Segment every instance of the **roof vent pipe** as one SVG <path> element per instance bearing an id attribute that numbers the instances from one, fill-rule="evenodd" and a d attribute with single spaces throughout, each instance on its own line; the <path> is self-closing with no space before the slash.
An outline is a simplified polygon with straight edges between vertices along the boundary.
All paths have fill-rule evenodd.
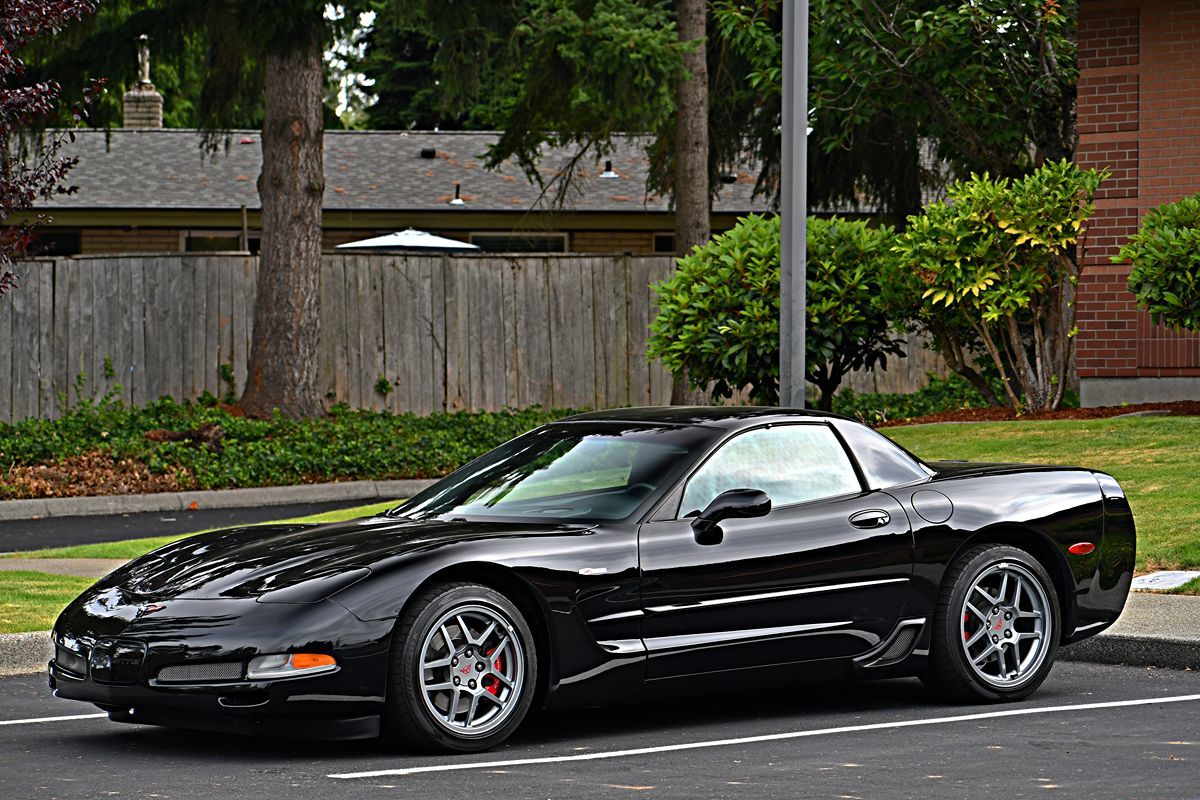
<path id="1" fill-rule="evenodd" d="M 457 181 L 454 185 L 455 189 L 455 193 L 453 198 L 447 204 L 454 206 L 458 206 L 465 205 L 465 200 L 462 199 L 461 194 L 461 184 Z"/>

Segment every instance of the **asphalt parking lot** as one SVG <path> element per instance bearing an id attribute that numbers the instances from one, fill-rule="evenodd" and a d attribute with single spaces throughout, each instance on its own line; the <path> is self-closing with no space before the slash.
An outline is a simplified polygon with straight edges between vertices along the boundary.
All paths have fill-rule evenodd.
<path id="1" fill-rule="evenodd" d="M 30 798 L 331 798 L 395 795 L 408 797 L 601 798 L 621 797 L 756 798 L 1045 797 L 1052 794 L 1098 798 L 1200 798 L 1200 673 L 1060 662 L 1033 700 L 1006 706 L 954 706 L 933 701 L 916 680 L 782 687 L 744 695 L 666 701 L 599 710 L 541 713 L 504 747 L 489 754 L 456 757 L 397 754 L 376 743 L 309 743 L 234 737 L 112 724 L 88 705 L 51 698 L 41 675 L 0 678 L 0 795 L 7 800 Z"/>

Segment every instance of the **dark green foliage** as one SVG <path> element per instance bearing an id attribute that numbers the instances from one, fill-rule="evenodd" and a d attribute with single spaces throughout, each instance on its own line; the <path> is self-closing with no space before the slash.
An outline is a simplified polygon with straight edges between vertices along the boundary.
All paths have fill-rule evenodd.
<path id="1" fill-rule="evenodd" d="M 373 82 L 370 90 L 377 99 L 367 111 L 369 127 L 376 129 L 452 130 L 462 128 L 468 113 L 452 114 L 443 108 L 433 61 L 439 49 L 421 4 L 413 4 L 412 17 L 398 20 L 381 19 L 365 34 L 366 48 L 360 67 L 366 78 Z"/>
<path id="2" fill-rule="evenodd" d="M 810 0 L 810 201 L 814 206 L 876 204 L 900 225 L 920 206 L 920 188 L 938 188 L 946 177 L 919 160 L 920 147 L 931 145 L 956 175 L 976 171 L 1015 177 L 1038 162 L 1069 157 L 1074 147 L 1075 47 L 1076 0 L 977 0 L 951 3 L 936 0 Z M 781 74 L 779 68 L 780 0 L 717 0 L 710 5 L 720 39 L 751 64 L 748 74 L 758 96 L 757 114 L 743 114 L 746 146 L 764 159 L 765 189 L 777 191 Z"/>
<path id="3" fill-rule="evenodd" d="M 1200 332 L 1200 194 L 1154 208 L 1143 218 L 1140 228 L 1113 260 L 1117 263 L 1130 262 L 1132 267 L 1128 282 L 1129 290 L 1137 296 L 1139 304 L 1149 312 L 1156 323 Z"/>
<path id="4" fill-rule="evenodd" d="M 677 78 L 681 47 L 674 39 L 671 3 L 615 0 L 461 0 L 452 4 L 428 0 L 403 6 L 403 12 L 375 22 L 363 70 L 373 80 L 378 102 L 368 111 L 372 126 L 503 130 L 507 135 L 490 153 L 494 163 L 513 156 L 530 168 L 540 141 L 572 145 L 583 154 L 580 164 L 610 149 L 613 133 L 650 133 L 648 190 L 670 195 L 675 147 L 673 82 Z M 778 184 L 780 98 L 765 90 L 758 72 L 760 62 L 769 61 L 767 81 L 778 83 L 780 45 L 776 2 L 765 3 L 766 10 L 721 26 L 717 6 L 740 7 L 740 2 L 712 3 L 708 42 L 710 187 L 719 192 L 720 176 L 742 163 L 747 152 L 761 157 L 761 185 L 772 188 Z M 570 172 L 560 174 L 559 187 L 569 183 Z M 387 0 L 373 0 L 382 9 Z"/>
<path id="5" fill-rule="evenodd" d="M 0 424 L 0 463 L 10 466 L 45 464 L 76 455 L 98 452 L 116 459 L 133 459 L 144 463 L 157 474 L 184 468 L 197 488 L 208 489 L 289 484 L 318 481 L 438 477 L 526 430 L 571 413 L 539 409 L 494 413 L 442 413 L 425 416 L 355 411 L 339 405 L 323 418 L 295 421 L 280 416 L 260 421 L 234 415 L 216 405 L 179 404 L 166 398 L 141 408 L 128 408 L 115 402 L 82 403 L 58 420 L 34 419 L 15 424 Z M 152 441 L 145 437 L 150 430 L 184 433 L 216 425 L 221 430 L 218 447 L 207 447 L 188 439 Z M 0 497 L 5 493 L 0 473 Z"/>
<path id="6" fill-rule="evenodd" d="M 778 399 L 779 339 L 780 219 L 749 214 L 730 230 L 680 260 L 677 272 L 655 288 L 659 299 L 659 315 L 651 324 L 650 357 L 659 357 L 671 372 L 686 370 L 696 389 L 710 384 L 715 397 L 728 397 L 749 384 L 754 402 L 772 406 Z M 810 218 L 808 225 L 807 328 L 806 347 L 810 381 L 821 391 L 821 407 L 827 409 L 844 375 L 852 369 L 885 367 L 887 355 L 901 355 L 899 341 L 893 338 L 880 299 L 880 281 L 893 257 L 894 232 L 886 226 L 873 228 L 860 221 Z"/>
<path id="7" fill-rule="evenodd" d="M 231 404 L 235 402 L 237 394 L 236 380 L 234 373 L 232 363 L 221 363 L 218 368 L 218 376 L 220 380 L 226 387 L 222 395 L 222 401 L 227 404 Z"/>
<path id="8" fill-rule="evenodd" d="M 486 119 L 504 132 L 488 153 L 487 164 L 494 167 L 507 158 L 515 158 L 531 180 L 541 183 L 545 180 L 537 168 L 543 144 L 574 147 L 575 157 L 569 164 L 559 165 L 554 179 L 557 198 L 564 200 L 577 166 L 612 151 L 614 138 L 632 132 L 662 130 L 671 123 L 674 106 L 674 85 L 681 71 L 681 49 L 669 3 L 632 0 L 528 0 L 526 13 L 512 30 L 506 80 L 487 101 Z"/>
<path id="9" fill-rule="evenodd" d="M 834 397 L 833 412 L 857 419 L 871 425 L 968 408 L 982 408 L 989 405 L 981 393 L 963 378 L 956 375 L 944 378 L 930 375 L 928 384 L 915 392 L 904 394 L 876 393 L 861 393 L 845 388 Z"/>
<path id="10" fill-rule="evenodd" d="M 807 230 L 807 331 L 806 342 L 808 378 L 820 390 L 819 407 L 828 411 L 834 394 L 847 372 L 858 369 L 885 369 L 888 355 L 902 357 L 901 340 L 894 337 L 881 297 L 884 277 L 891 272 L 895 234 L 889 226 L 870 227 L 865 222 L 813 217 L 809 219 Z"/>
<path id="11" fill-rule="evenodd" d="M 714 397 L 729 397 L 747 385 L 753 385 L 752 399 L 759 404 L 775 404 L 778 394 L 779 354 L 779 245 L 780 227 L 778 218 L 751 215 L 740 220 L 738 224 L 678 261 L 677 271 L 667 280 L 654 286 L 660 310 L 652 325 L 647 356 L 660 359 L 669 370 L 677 374 L 686 369 L 694 386 L 701 389 L 711 383 Z"/>

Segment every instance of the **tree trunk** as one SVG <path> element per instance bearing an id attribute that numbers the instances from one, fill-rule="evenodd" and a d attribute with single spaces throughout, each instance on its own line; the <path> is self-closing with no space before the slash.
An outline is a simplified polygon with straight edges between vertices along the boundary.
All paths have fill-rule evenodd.
<path id="1" fill-rule="evenodd" d="M 933 336 L 936 349 L 955 373 L 964 378 L 981 394 L 990 407 L 1003 407 L 1002 403 L 984 378 L 969 362 L 964 349 L 955 335 L 945 331 L 937 331 Z"/>
<path id="2" fill-rule="evenodd" d="M 265 109 L 262 136 L 263 167 L 257 185 L 262 207 L 263 229 L 247 383 L 239 405 L 251 416 L 267 416 L 276 408 L 289 418 L 311 417 L 324 413 L 318 387 L 318 355 L 320 311 L 319 281 L 322 224 L 323 170 L 323 71 L 321 51 L 315 47 L 281 54 L 268 54 L 265 59 Z"/>
<path id="3" fill-rule="evenodd" d="M 675 0 L 678 36 L 681 42 L 701 40 L 702 44 L 684 55 L 683 62 L 687 75 L 678 82 L 676 88 L 676 121 L 673 178 L 675 213 L 675 242 L 677 255 L 684 256 L 696 246 L 705 244 L 710 237 L 709 146 L 708 135 L 708 77 L 705 45 L 707 4 L 702 0 Z M 686 373 L 673 376 L 671 404 L 682 404 L 697 399 L 689 396 Z"/>

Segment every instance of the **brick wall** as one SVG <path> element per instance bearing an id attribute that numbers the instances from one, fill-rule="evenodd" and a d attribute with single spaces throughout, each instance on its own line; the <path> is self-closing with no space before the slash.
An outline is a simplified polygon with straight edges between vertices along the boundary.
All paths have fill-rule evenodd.
<path id="1" fill-rule="evenodd" d="M 81 232 L 80 246 L 81 254 L 87 255 L 94 254 L 152 252 L 177 252 L 181 250 L 181 238 L 179 229 L 141 228 L 127 230 L 112 228 L 83 228 Z"/>
<path id="2" fill-rule="evenodd" d="M 1086 71 L 1138 63 L 1139 49 L 1139 9 L 1137 3 L 1125 3 L 1111 4 L 1091 3 L 1082 11 L 1078 27 L 1079 69 Z"/>
<path id="3" fill-rule="evenodd" d="M 1081 257 L 1084 269 L 1078 289 L 1079 327 L 1077 365 L 1080 378 L 1127 377 L 1168 377 L 1200 374 L 1200 346 L 1195 346 L 1197 337 L 1152 325 L 1126 288 L 1129 266 L 1111 261 L 1148 209 L 1200 191 L 1200 22 L 1200 4 L 1192 0 L 1086 0 L 1081 4 L 1079 29 L 1078 164 L 1111 170 L 1112 175 L 1097 194 L 1097 212 L 1086 232 Z"/>

